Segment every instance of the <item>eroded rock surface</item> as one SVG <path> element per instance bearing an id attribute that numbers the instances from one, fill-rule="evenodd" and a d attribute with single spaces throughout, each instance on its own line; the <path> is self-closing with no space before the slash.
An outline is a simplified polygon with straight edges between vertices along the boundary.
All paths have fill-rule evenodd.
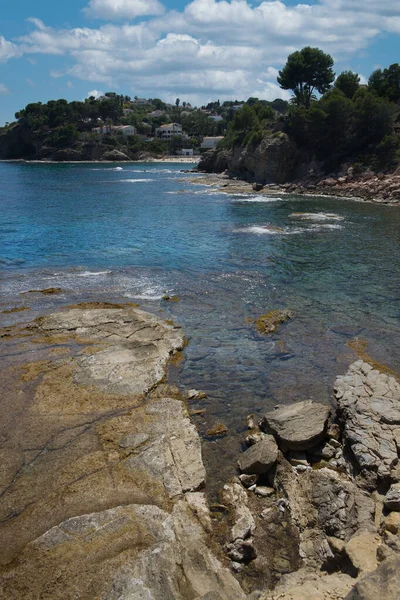
<path id="1" fill-rule="evenodd" d="M 31 325 L 8 331 L 0 365 L 4 391 L 1 408 L 5 417 L 0 430 L 2 468 L 1 473 L 0 533 L 2 541 L 0 552 L 0 597 L 18 600 L 81 598 L 111 600 L 192 600 L 214 594 L 217 598 L 240 600 L 246 598 L 239 584 L 208 547 L 207 540 L 212 524 L 206 498 L 202 491 L 205 475 L 198 434 L 176 389 L 161 383 L 169 357 L 184 345 L 182 330 L 133 307 L 117 307 L 113 305 L 106 308 L 76 308 L 40 318 Z M 33 355 L 37 362 L 26 362 Z"/>
<path id="2" fill-rule="evenodd" d="M 343 440 L 354 456 L 361 478 L 368 487 L 374 487 L 379 480 L 390 481 L 398 463 L 400 440 L 400 385 L 395 378 L 380 372 L 367 363 L 360 360 L 351 365 L 346 375 L 337 378 L 335 384 L 335 393 L 338 405 L 338 413 L 339 419 L 343 426 Z"/>

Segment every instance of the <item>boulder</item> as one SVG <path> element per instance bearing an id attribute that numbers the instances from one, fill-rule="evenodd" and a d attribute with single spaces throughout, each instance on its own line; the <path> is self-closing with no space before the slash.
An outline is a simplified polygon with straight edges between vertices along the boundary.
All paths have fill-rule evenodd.
<path id="1" fill-rule="evenodd" d="M 386 509 L 392 511 L 400 511 L 400 483 L 394 483 L 390 488 L 385 498 L 384 503 Z"/>
<path id="2" fill-rule="evenodd" d="M 400 561 L 400 556 L 393 556 L 382 562 L 375 571 L 367 574 L 358 581 L 350 592 L 345 598 L 345 600 L 376 600 L 382 598 L 385 600 L 399 600 L 399 583 Z"/>
<path id="3" fill-rule="evenodd" d="M 273 436 L 266 436 L 264 439 L 247 449 L 241 456 L 238 462 L 239 469 L 244 473 L 249 475 L 256 474 L 262 474 L 267 473 L 276 462 L 278 455 L 278 450 L 277 445 Z"/>
<path id="4" fill-rule="evenodd" d="M 285 450 L 293 450 L 297 451 L 308 450 L 324 439 L 330 411 L 328 406 L 308 400 L 291 405 L 276 409 L 266 414 L 263 419 L 261 425 L 266 431 L 272 431 Z"/>
<path id="5" fill-rule="evenodd" d="M 118 150 L 114 149 L 113 149 L 106 152 L 101 156 L 101 160 L 106 161 L 118 162 L 121 161 L 127 161 L 131 160 L 126 154 Z"/>
<path id="6" fill-rule="evenodd" d="M 362 532 L 355 535 L 349 540 L 345 546 L 345 552 L 358 573 L 372 572 L 377 568 L 378 564 L 377 555 L 377 551 L 382 542 L 381 538 L 378 534 L 371 532 Z"/>

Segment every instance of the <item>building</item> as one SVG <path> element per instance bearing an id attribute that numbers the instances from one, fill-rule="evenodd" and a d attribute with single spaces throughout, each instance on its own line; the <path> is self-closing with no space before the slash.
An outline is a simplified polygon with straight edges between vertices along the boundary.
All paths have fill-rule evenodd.
<path id="1" fill-rule="evenodd" d="M 210 118 L 214 120 L 216 122 L 218 122 L 223 121 L 223 117 L 220 115 L 214 114 L 210 114 L 209 117 Z"/>
<path id="2" fill-rule="evenodd" d="M 126 116 L 127 116 L 134 113 L 135 111 L 132 109 L 128 108 L 124 108 L 123 111 L 123 115 Z"/>
<path id="3" fill-rule="evenodd" d="M 182 147 L 182 149 L 177 151 L 177 154 L 184 156 L 193 156 L 194 154 L 194 150 L 191 148 L 187 149 L 183 149 Z"/>
<path id="4" fill-rule="evenodd" d="M 185 137 L 182 130 L 182 125 L 175 123 L 168 123 L 170 124 L 161 125 L 160 127 L 156 128 L 155 133 L 158 138 L 165 139 L 170 139 L 175 136 Z"/>
<path id="5" fill-rule="evenodd" d="M 111 128 L 113 133 L 121 133 L 125 136 L 129 136 L 136 135 L 137 132 L 135 127 L 132 125 L 122 125 L 120 126 L 114 126 Z"/>
<path id="6" fill-rule="evenodd" d="M 92 133 L 99 135 L 108 135 L 121 133 L 126 136 L 136 135 L 136 128 L 132 125 L 123 125 L 119 126 L 107 125 L 103 125 L 91 129 Z"/>
<path id="7" fill-rule="evenodd" d="M 201 149 L 215 149 L 220 141 L 222 140 L 224 136 L 217 136 L 213 137 L 204 137 L 201 145 Z"/>
<path id="8" fill-rule="evenodd" d="M 165 111 L 161 110 L 156 110 L 152 112 L 150 112 L 148 116 L 150 116 L 152 118 L 158 118 L 164 116 L 166 114 Z"/>

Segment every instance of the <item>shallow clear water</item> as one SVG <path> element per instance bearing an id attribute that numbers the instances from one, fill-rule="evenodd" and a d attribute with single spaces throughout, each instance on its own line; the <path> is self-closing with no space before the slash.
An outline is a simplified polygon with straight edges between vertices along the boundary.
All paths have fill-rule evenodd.
<path id="1" fill-rule="evenodd" d="M 222 475 L 230 471 L 247 414 L 306 397 L 329 402 L 336 373 L 343 372 L 356 356 L 345 344 L 354 337 L 365 339 L 374 358 L 398 370 L 400 366 L 399 284 L 400 260 L 400 209 L 339 199 L 284 196 L 230 195 L 216 192 L 214 187 L 192 184 L 193 174 L 181 172 L 182 165 L 160 163 L 127 165 L 75 164 L 60 165 L 1 163 L 0 168 L 0 280 L 2 309 L 29 304 L 31 313 L 81 299 L 130 300 L 181 323 L 190 339 L 184 364 L 170 375 L 183 387 L 204 389 L 210 396 L 192 407 L 207 409 L 196 421 L 202 433 L 215 422 L 224 422 L 232 433 L 226 438 L 205 444 L 204 453 L 211 464 L 217 462 Z M 297 316 L 270 337 L 259 335 L 249 321 L 273 308 L 291 308 Z M 51 287 L 62 287 L 61 295 L 48 297 L 26 291 Z M 26 317 L 27 313 L 1 315 L 4 324 Z M 164 292 L 179 296 L 179 303 L 163 301 Z M 305 218 L 291 213 L 313 213 Z"/>

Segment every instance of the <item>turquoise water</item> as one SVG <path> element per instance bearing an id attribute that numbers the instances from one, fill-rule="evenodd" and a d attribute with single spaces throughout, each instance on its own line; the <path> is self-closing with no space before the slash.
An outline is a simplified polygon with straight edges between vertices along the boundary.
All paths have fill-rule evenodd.
<path id="1" fill-rule="evenodd" d="M 335 374 L 342 373 L 356 357 L 346 344 L 355 337 L 367 341 L 370 354 L 398 371 L 400 367 L 399 283 L 400 261 L 400 209 L 337 199 L 283 196 L 230 195 L 216 192 L 214 187 L 192 183 L 193 174 L 181 172 L 182 165 L 158 163 L 129 165 L 0 163 L 0 265 L 1 309 L 29 304 L 33 314 L 76 300 L 130 300 L 181 323 L 190 339 L 184 364 L 169 375 L 183 387 L 204 389 L 210 396 L 192 407 L 207 409 L 196 421 L 202 434 L 217 421 L 227 424 L 231 434 L 222 440 L 205 442 L 205 458 L 219 461 L 222 471 L 229 471 L 248 412 L 259 413 L 277 403 L 307 398 L 329 402 Z M 249 321 L 274 308 L 294 309 L 296 317 L 269 338 L 259 335 Z M 62 294 L 50 297 L 24 291 L 61 286 Z M 5 324 L 27 317 L 24 313 L 0 316 Z M 163 301 L 164 292 L 179 296 L 179 303 Z M 312 213 L 307 219 L 292 213 Z"/>

